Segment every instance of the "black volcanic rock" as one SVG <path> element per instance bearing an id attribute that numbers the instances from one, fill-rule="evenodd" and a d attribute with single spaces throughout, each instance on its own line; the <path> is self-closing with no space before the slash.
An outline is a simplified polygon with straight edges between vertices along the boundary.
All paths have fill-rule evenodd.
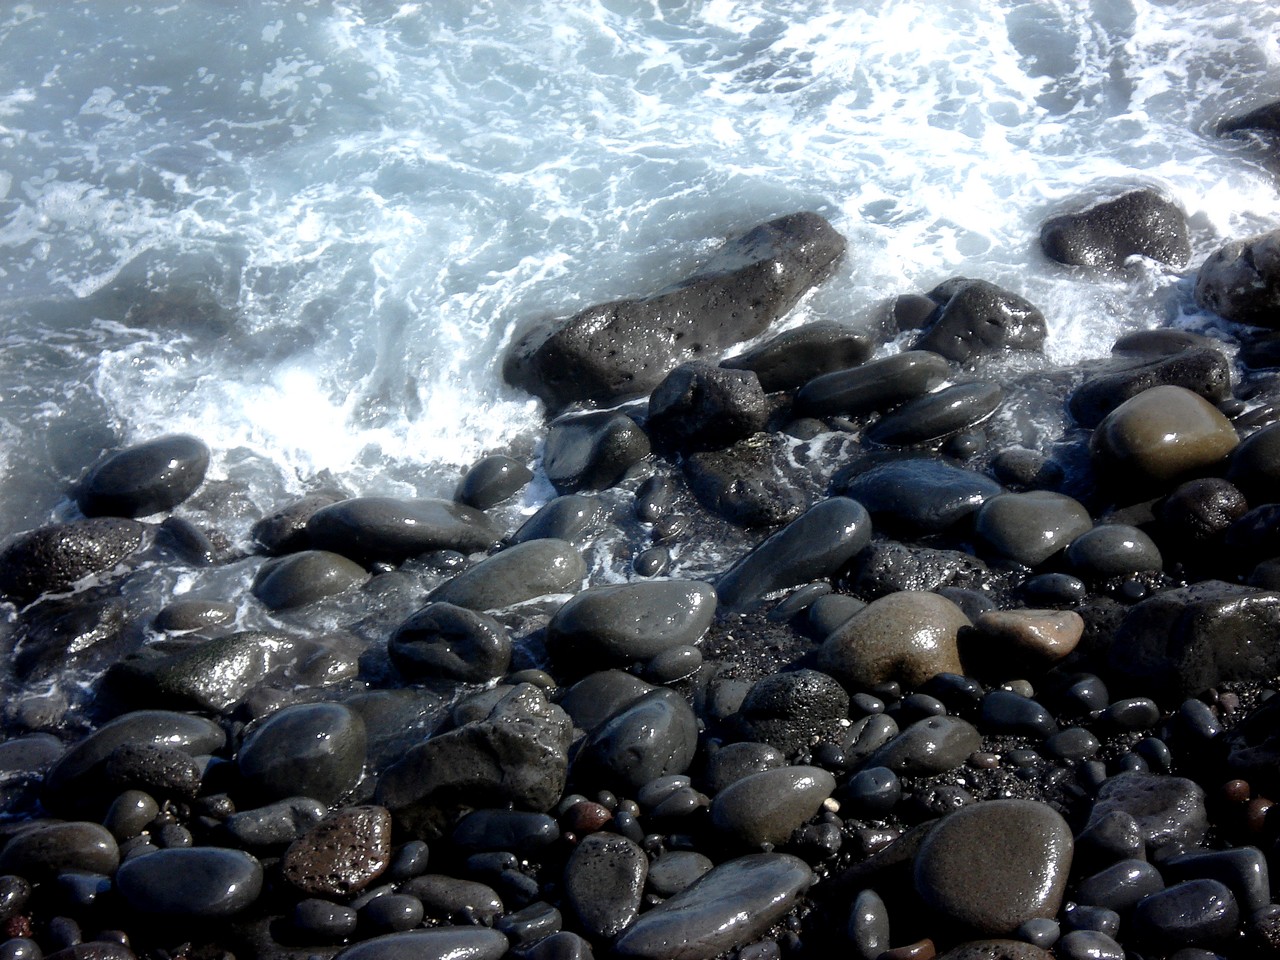
<path id="1" fill-rule="evenodd" d="M 620 300 L 593 306 L 564 321 L 527 330 L 508 351 L 502 373 L 507 382 L 532 392 L 556 410 L 576 401 L 610 402 L 647 393 L 679 363 L 712 354 L 762 333 L 828 272 L 845 250 L 845 240 L 819 214 L 804 212 L 773 219 L 728 242 L 692 276 L 649 297 Z"/>
<path id="2" fill-rule="evenodd" d="M 911 347 L 915 350 L 930 350 L 958 363 L 968 363 L 980 356 L 1012 350 L 1042 351 L 1047 329 L 1044 314 L 1027 300 L 988 281 L 958 277 L 943 282 L 927 294 L 938 306 L 921 335 Z"/>
<path id="3" fill-rule="evenodd" d="M 1280 134 L 1280 101 L 1275 101 L 1261 106 L 1236 116 L 1225 118 L 1218 124 L 1216 131 L 1219 136 L 1245 131 L 1257 131 L 1272 134 Z"/>
<path id="4" fill-rule="evenodd" d="M 1178 205 L 1154 190 L 1138 189 L 1095 204 L 1079 212 L 1052 217 L 1043 224 L 1040 235 L 1041 246 L 1049 258 L 1063 264 L 1096 268 L 1117 269 L 1123 267 L 1128 257 L 1141 256 L 1177 267 L 1185 266 L 1190 256 L 1190 245 L 1185 215 Z"/>
<path id="5" fill-rule="evenodd" d="M 45 593 L 65 591 L 82 578 L 109 570 L 143 546 L 145 525 L 130 519 L 103 517 L 46 526 L 21 535 L 0 551 L 0 596 L 25 604 Z"/>
<path id="6" fill-rule="evenodd" d="M 188 498 L 202 484 L 211 453 L 202 440 L 186 435 L 171 435 L 154 439 L 113 453 L 94 466 L 76 488 L 73 495 L 85 516 L 139 517 L 170 509 Z"/>
<path id="7" fill-rule="evenodd" d="M 724 368 L 755 372 L 762 388 L 767 393 L 798 388 L 819 375 L 860 365 L 872 354 L 872 343 L 867 336 L 839 323 L 828 321 L 819 321 L 787 331 L 720 364 Z"/>
<path id="8" fill-rule="evenodd" d="M 1201 267 L 1197 275 L 1194 291 L 1195 300 L 1202 307 L 1235 322 L 1274 328 L 1280 327 L 1280 229 L 1256 236 L 1230 242 L 1210 256 Z"/>

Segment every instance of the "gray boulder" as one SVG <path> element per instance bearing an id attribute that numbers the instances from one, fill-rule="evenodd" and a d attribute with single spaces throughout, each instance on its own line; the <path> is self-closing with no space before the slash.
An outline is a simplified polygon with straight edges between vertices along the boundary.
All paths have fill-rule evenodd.
<path id="1" fill-rule="evenodd" d="M 818 214 L 805 212 L 770 221 L 729 242 L 694 275 L 651 296 L 595 305 L 564 321 L 533 327 L 515 342 L 505 358 L 503 374 L 507 382 L 539 396 L 553 409 L 578 401 L 610 402 L 647 393 L 673 368 L 685 361 L 714 353 L 760 334 L 775 320 L 787 313 L 800 297 L 824 277 L 845 249 L 845 240 Z"/>
<path id="2" fill-rule="evenodd" d="M 1052 217 L 1043 224 L 1040 235 L 1042 249 L 1049 258 L 1062 264 L 1115 270 L 1123 267 L 1129 257 L 1140 256 L 1178 267 L 1184 266 L 1190 258 L 1190 245 L 1185 214 L 1177 204 L 1152 189 L 1138 189 L 1092 205 L 1081 211 Z"/>
<path id="3" fill-rule="evenodd" d="M 1201 307 L 1229 320 L 1241 323 L 1272 328 L 1280 327 L 1280 229 L 1256 236 L 1230 242 L 1210 256 L 1201 267 L 1197 275 L 1194 291 L 1195 300 Z"/>
<path id="4" fill-rule="evenodd" d="M 958 277 L 947 281 L 930 291 L 928 296 L 938 304 L 922 334 L 913 345 L 914 350 L 930 350 L 958 363 L 967 363 L 976 357 L 1013 350 L 1041 351 L 1048 329 L 1043 314 L 1027 300 L 986 281 Z"/>
<path id="5" fill-rule="evenodd" d="M 726 369 L 704 361 L 692 361 L 675 368 L 658 386 L 649 397 L 649 416 L 645 426 L 659 446 L 685 451 L 715 449 L 726 447 L 763 429 L 768 418 L 769 408 L 757 376 L 751 371 Z"/>
<path id="6" fill-rule="evenodd" d="M 24 605 L 46 593 L 66 591 L 84 577 L 110 570 L 144 545 L 145 525 L 134 520 L 103 517 L 46 526 L 21 535 L 0 551 L 0 596 Z"/>

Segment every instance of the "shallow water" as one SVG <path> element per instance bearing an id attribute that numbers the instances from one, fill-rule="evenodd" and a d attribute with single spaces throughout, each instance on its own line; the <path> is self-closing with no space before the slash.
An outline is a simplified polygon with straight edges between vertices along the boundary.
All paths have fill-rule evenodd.
<path id="1" fill-rule="evenodd" d="M 1036 0 L 969 0 L 947 4 L 814 0 L 411 3 L 297 0 L 231 6 L 211 0 L 163 5 L 87 2 L 7 4 L 0 13 L 0 539 L 75 512 L 65 491 L 103 449 L 178 430 L 200 435 L 214 450 L 208 490 L 178 512 L 243 544 L 253 521 L 291 496 L 319 486 L 361 494 L 446 495 L 466 464 L 513 443 L 533 454 L 541 406 L 497 377 L 501 350 L 523 324 L 609 298 L 651 292 L 697 264 L 723 237 L 797 208 L 821 211 L 849 240 L 849 257 L 784 323 L 830 318 L 878 330 L 884 299 L 961 274 L 992 280 L 1027 297 L 1048 315 L 1051 362 L 1104 355 L 1117 334 L 1169 319 L 1197 324 L 1186 277 L 1145 263 L 1112 280 L 1080 277 L 1044 261 L 1033 242 L 1041 220 L 1067 203 L 1125 184 L 1156 184 L 1185 206 L 1193 229 L 1193 267 L 1223 239 L 1266 230 L 1280 221 L 1280 193 L 1260 143 L 1212 136 L 1217 119 L 1280 96 L 1280 26 L 1269 3 Z M 230 592 L 250 574 L 239 569 L 162 575 L 146 590 Z M 514 513 L 529 513 L 552 492 L 544 480 L 531 484 Z"/>

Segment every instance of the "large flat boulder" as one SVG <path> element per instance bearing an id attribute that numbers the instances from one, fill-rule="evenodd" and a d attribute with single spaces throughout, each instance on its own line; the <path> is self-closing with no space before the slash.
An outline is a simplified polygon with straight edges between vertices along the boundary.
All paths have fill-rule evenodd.
<path id="1" fill-rule="evenodd" d="M 503 374 L 508 383 L 533 393 L 557 410 L 577 401 L 609 403 L 650 392 L 675 366 L 687 361 L 716 355 L 728 347 L 760 335 L 824 277 L 845 249 L 845 239 L 819 214 L 802 211 L 767 222 L 728 242 L 693 275 L 648 297 L 619 300 L 592 306 L 568 319 L 535 326 L 514 342 L 504 361 Z"/>

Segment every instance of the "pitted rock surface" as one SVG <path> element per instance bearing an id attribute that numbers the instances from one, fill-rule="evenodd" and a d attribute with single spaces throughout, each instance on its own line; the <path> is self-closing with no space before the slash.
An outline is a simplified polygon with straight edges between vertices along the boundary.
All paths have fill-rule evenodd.
<path id="1" fill-rule="evenodd" d="M 282 874 L 290 884 L 307 895 L 319 897 L 347 897 L 362 890 L 384 873 L 391 860 L 391 815 L 385 808 L 377 806 L 357 806 L 345 808 L 327 817 L 290 845 L 282 860 Z"/>

